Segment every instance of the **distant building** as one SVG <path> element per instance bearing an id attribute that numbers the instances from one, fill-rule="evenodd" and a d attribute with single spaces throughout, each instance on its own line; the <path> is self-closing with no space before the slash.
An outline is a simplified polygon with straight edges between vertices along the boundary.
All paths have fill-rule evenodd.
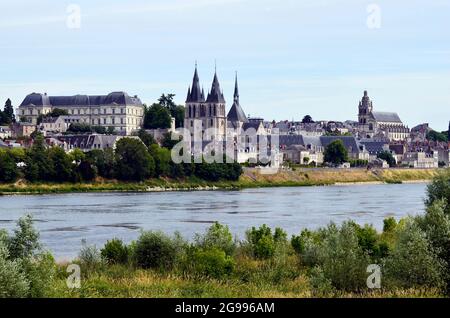
<path id="1" fill-rule="evenodd" d="M 39 130 L 46 132 L 61 133 L 66 132 L 69 128 L 71 124 L 82 123 L 84 123 L 84 119 L 83 116 L 79 116 L 75 115 L 74 116 L 70 116 L 48 117 L 44 118 L 39 126 Z"/>
<path id="2" fill-rule="evenodd" d="M 102 150 L 109 148 L 115 149 L 117 142 L 123 138 L 129 138 L 141 140 L 136 136 L 129 136 L 105 135 L 91 134 L 89 135 L 63 135 L 54 137 L 48 139 L 47 143 L 51 146 L 58 146 L 62 148 L 67 152 L 69 152 L 77 148 L 85 152 L 97 149 Z"/>
<path id="3" fill-rule="evenodd" d="M 360 137 L 365 138 L 372 138 L 375 136 L 381 137 L 382 135 L 392 141 L 399 141 L 409 139 L 410 131 L 402 122 L 397 113 L 391 112 L 377 112 L 373 110 L 373 104 L 368 95 L 367 91 L 364 91 L 364 95 L 359 103 L 358 110 L 358 117 Z"/>
<path id="4" fill-rule="evenodd" d="M 143 122 L 144 110 L 143 104 L 137 96 L 131 97 L 126 92 L 114 92 L 107 95 L 101 95 L 49 96 L 46 94 L 34 93 L 27 95 L 21 104 L 18 109 L 18 115 L 30 123 L 36 125 L 38 117 L 49 113 L 56 108 L 66 110 L 71 115 L 80 116 L 83 123 L 94 126 L 113 127 L 116 132 L 128 135 L 140 128 Z"/>
<path id="5" fill-rule="evenodd" d="M 0 139 L 4 139 L 11 138 L 12 136 L 12 131 L 10 127 L 8 126 L 0 126 Z"/>
<path id="6" fill-rule="evenodd" d="M 424 152 L 407 152 L 404 156 L 402 162 L 403 165 L 406 165 L 412 168 L 420 168 L 425 169 L 434 168 L 438 168 L 438 162 L 439 164 L 438 157 L 438 151 L 437 153 L 436 151 L 431 154 Z"/>

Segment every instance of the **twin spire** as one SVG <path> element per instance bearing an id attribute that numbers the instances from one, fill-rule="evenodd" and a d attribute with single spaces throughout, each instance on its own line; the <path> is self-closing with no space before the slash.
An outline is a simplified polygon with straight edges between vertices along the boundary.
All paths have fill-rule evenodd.
<path id="1" fill-rule="evenodd" d="M 200 88 L 200 83 L 198 74 L 197 63 L 195 65 L 195 70 L 193 79 L 192 86 L 188 88 L 187 98 L 186 99 L 186 103 L 205 103 L 203 102 L 212 103 L 221 103 L 225 104 L 225 100 L 223 92 L 221 89 L 217 74 L 217 67 L 215 67 L 215 71 L 213 80 L 211 88 L 205 100 L 204 88 Z M 237 91 L 237 74 L 236 79 L 235 96 Z"/>

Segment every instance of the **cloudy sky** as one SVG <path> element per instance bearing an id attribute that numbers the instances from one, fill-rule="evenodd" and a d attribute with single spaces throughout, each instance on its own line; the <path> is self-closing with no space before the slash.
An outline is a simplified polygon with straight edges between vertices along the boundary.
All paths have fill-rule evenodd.
<path id="1" fill-rule="evenodd" d="M 216 59 L 219 78 L 228 102 L 232 100 L 234 73 L 239 73 L 241 101 L 245 113 L 270 120 L 299 119 L 310 113 L 314 119 L 356 120 L 358 101 L 366 88 L 378 111 L 397 111 L 409 127 L 427 121 L 437 130 L 447 129 L 450 113 L 450 0 L 386 0 L 382 1 L 346 0 L 113 0 L 106 1 L 2 0 L 0 6 L 0 101 L 10 98 L 17 107 L 30 92 L 46 92 L 51 95 L 100 94 L 121 90 L 140 97 L 145 103 L 153 103 L 161 93 L 175 93 L 177 102 L 183 103 L 193 75 L 194 63 L 198 60 L 200 79 L 206 90 L 210 88 Z M 79 8 L 82 17 L 76 17 Z"/>

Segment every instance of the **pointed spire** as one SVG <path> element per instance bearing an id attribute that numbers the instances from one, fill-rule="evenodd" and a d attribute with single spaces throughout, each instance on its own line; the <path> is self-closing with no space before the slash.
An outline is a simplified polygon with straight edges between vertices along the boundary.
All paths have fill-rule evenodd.
<path id="1" fill-rule="evenodd" d="M 186 102 L 195 102 L 193 103 L 200 102 L 204 102 L 204 98 L 202 98 L 200 87 L 200 83 L 198 73 L 198 69 L 197 60 L 195 63 L 195 70 L 193 78 L 192 87 L 188 96 L 186 100 Z"/>
<path id="2" fill-rule="evenodd" d="M 207 98 L 207 102 L 212 103 L 225 103 L 224 95 L 223 94 L 221 90 L 220 85 L 217 74 L 217 69 L 214 74 L 213 82 L 209 93 Z"/>
<path id="3" fill-rule="evenodd" d="M 234 97 L 234 101 L 239 104 L 239 96 L 238 81 L 237 72 L 236 70 L 235 81 Z"/>

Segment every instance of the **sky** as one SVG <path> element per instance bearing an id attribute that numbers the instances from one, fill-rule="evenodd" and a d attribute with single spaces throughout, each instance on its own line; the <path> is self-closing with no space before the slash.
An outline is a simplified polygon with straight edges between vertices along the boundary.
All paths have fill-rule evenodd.
<path id="1" fill-rule="evenodd" d="M 301 120 L 307 113 L 317 120 L 357 120 L 357 104 L 367 89 L 376 111 L 396 111 L 409 128 L 425 122 L 438 131 L 447 130 L 450 118 L 450 0 L 370 0 L 122 0 L 70 0 L 2 0 L 0 4 L 0 102 L 9 98 L 18 107 L 27 94 L 34 92 L 46 92 L 50 95 L 105 94 L 114 91 L 125 91 L 131 95 L 138 95 L 144 103 L 151 104 L 163 93 L 174 93 L 176 102 L 183 105 L 197 60 L 201 83 L 206 91 L 211 87 L 215 66 L 229 107 L 232 103 L 235 72 L 238 72 L 241 104 L 246 114 L 271 120 Z"/>

